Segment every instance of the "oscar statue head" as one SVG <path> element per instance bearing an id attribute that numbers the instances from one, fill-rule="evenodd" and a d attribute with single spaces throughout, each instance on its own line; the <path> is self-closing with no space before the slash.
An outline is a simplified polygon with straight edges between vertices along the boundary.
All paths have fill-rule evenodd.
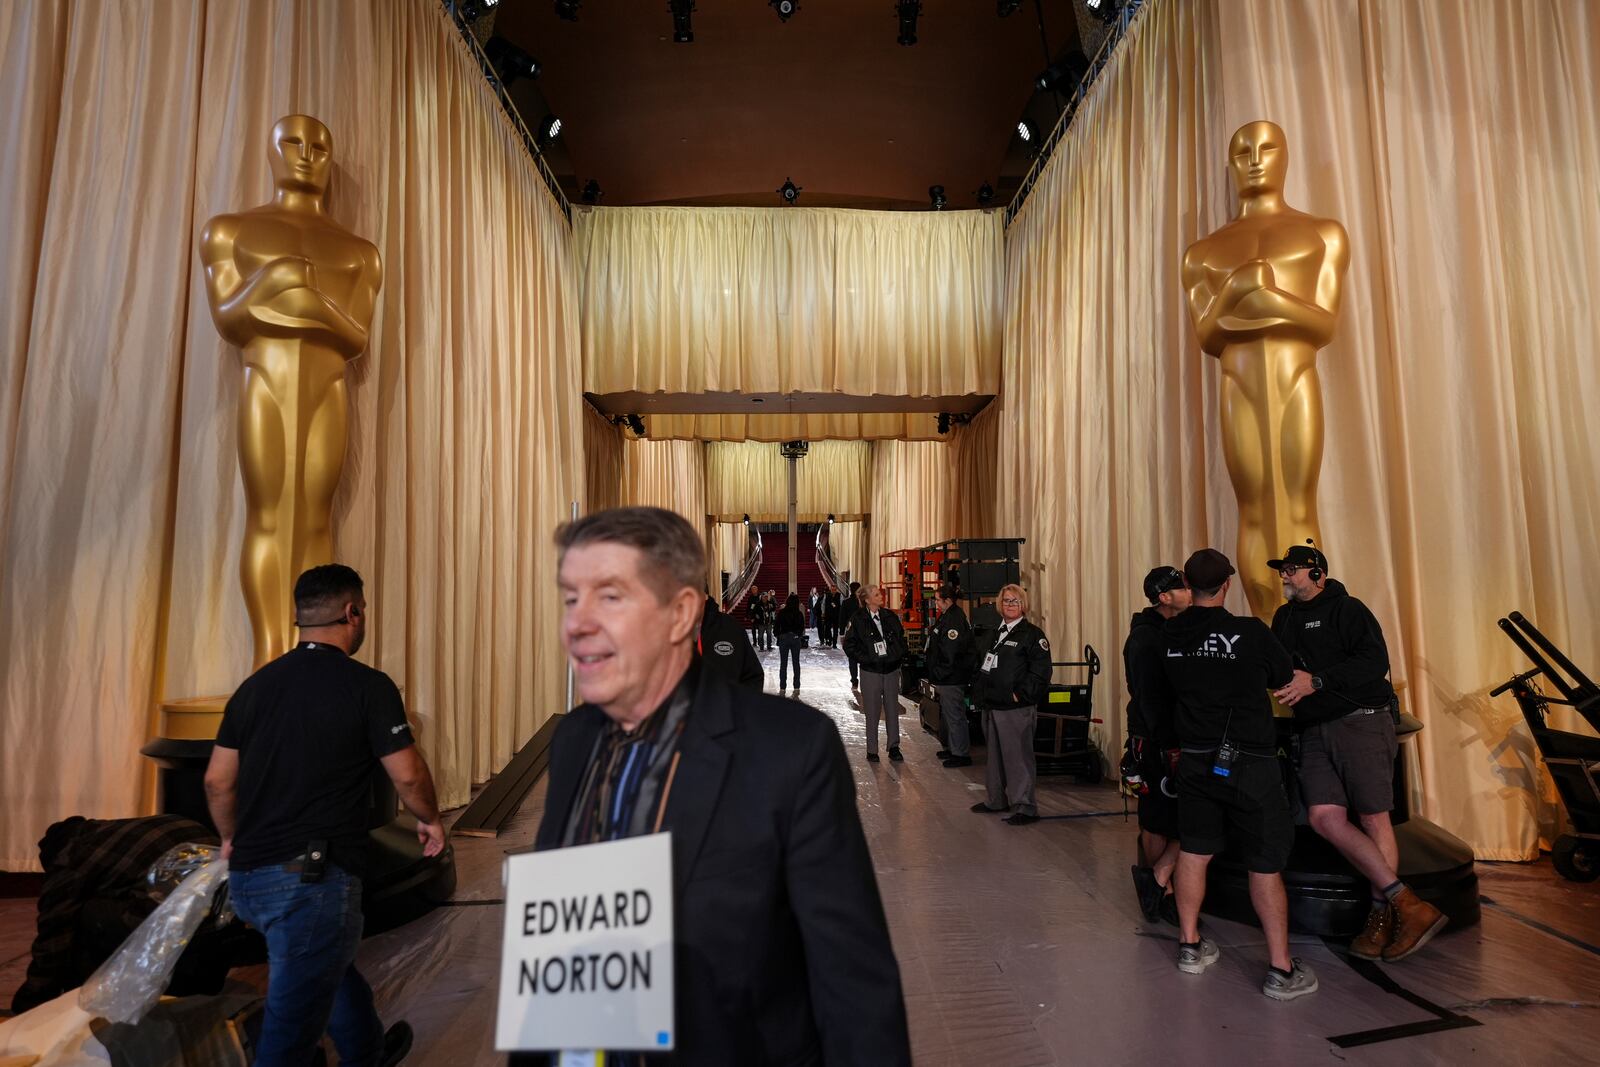
<path id="1" fill-rule="evenodd" d="M 1282 194 L 1288 163 L 1288 151 L 1283 130 L 1275 123 L 1263 119 L 1242 125 L 1232 136 L 1229 147 L 1229 164 L 1239 198 L 1246 200 L 1265 195 Z"/>
<path id="2" fill-rule="evenodd" d="M 326 191 L 332 166 L 333 138 L 327 127 L 317 119 L 306 115 L 294 114 L 282 118 L 273 126 L 270 160 L 275 185 L 280 189 L 319 197 Z"/>

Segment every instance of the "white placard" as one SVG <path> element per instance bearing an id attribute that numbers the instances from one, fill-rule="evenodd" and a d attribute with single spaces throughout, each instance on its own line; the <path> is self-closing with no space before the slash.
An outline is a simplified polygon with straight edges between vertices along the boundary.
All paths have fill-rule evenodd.
<path id="1" fill-rule="evenodd" d="M 674 1047 L 673 899 L 670 833 L 659 833 L 625 840 L 509 856 L 506 861 L 505 926 L 495 1049 L 501 1051 L 592 1049 L 667 1051 Z"/>

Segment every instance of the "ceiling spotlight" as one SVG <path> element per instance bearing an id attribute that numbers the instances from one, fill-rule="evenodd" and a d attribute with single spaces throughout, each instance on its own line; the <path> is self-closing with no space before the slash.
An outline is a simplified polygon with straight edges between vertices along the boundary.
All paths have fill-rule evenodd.
<path id="1" fill-rule="evenodd" d="M 976 192 L 976 200 L 980 207 L 987 207 L 995 200 L 995 191 L 990 183 L 984 182 Z"/>
<path id="2" fill-rule="evenodd" d="M 559 18 L 568 21 L 577 21 L 581 0 L 555 0 L 555 10 Z"/>
<path id="3" fill-rule="evenodd" d="M 673 35 L 673 43 L 693 43 L 694 39 L 691 17 L 695 7 L 694 0 L 669 0 L 669 8 L 671 12 L 674 30 Z"/>
<path id="4" fill-rule="evenodd" d="M 504 37 L 497 35 L 490 38 L 484 47 L 484 54 L 490 61 L 503 86 L 508 87 L 520 78 L 534 79 L 538 77 L 542 68 L 536 59 Z"/>
<path id="5" fill-rule="evenodd" d="M 773 7 L 781 21 L 786 22 L 794 15 L 798 7 L 797 0 L 769 0 L 769 6 Z"/>
<path id="6" fill-rule="evenodd" d="M 931 205 L 933 210 L 943 210 L 948 203 L 944 187 L 941 185 L 931 185 L 928 191 Z"/>
<path id="7" fill-rule="evenodd" d="M 637 436 L 641 438 L 646 437 L 646 426 L 641 416 L 635 414 L 625 415 L 625 421 L 630 430 Z"/>
<path id="8" fill-rule="evenodd" d="M 1035 87 L 1040 90 L 1049 90 L 1059 88 L 1070 90 L 1075 89 L 1087 73 L 1088 62 L 1081 52 L 1073 49 L 1054 62 L 1035 78 Z"/>
<path id="9" fill-rule="evenodd" d="M 920 0 L 897 0 L 896 8 L 899 25 L 897 43 L 902 46 L 911 46 L 917 44 L 917 23 L 922 7 Z"/>
<path id="10" fill-rule="evenodd" d="M 747 513 L 743 515 L 742 522 L 746 526 L 750 525 L 750 518 Z"/>
<path id="11" fill-rule="evenodd" d="M 826 520 L 829 525 L 834 524 L 836 520 L 834 514 L 829 514 Z"/>
<path id="12" fill-rule="evenodd" d="M 1118 0 L 1085 0 L 1085 5 L 1088 10 L 1102 20 L 1108 22 L 1115 20 L 1119 6 Z"/>
<path id="13" fill-rule="evenodd" d="M 604 194 L 597 180 L 590 178 L 582 188 L 581 195 L 583 202 L 591 205 L 597 204 Z"/>
<path id="14" fill-rule="evenodd" d="M 561 135 L 563 128 L 562 120 L 553 115 L 546 115 L 539 123 L 536 134 L 538 142 L 541 146 L 547 146 Z"/>
<path id="15" fill-rule="evenodd" d="M 491 10 L 498 6 L 499 0 L 463 0 L 458 9 L 465 20 L 469 22 L 475 21 Z"/>
<path id="16" fill-rule="evenodd" d="M 780 195 L 786 206 L 792 206 L 797 202 L 799 193 L 801 192 L 803 187 L 799 187 L 794 184 L 791 179 L 786 178 L 786 181 L 776 190 Z"/>
<path id="17" fill-rule="evenodd" d="M 949 413 L 939 413 L 937 417 L 937 432 L 941 435 L 949 434 L 950 426 L 950 420 L 951 418 Z"/>
<path id="18" fill-rule="evenodd" d="M 1030 122 L 1021 119 L 1017 124 L 1016 129 L 1017 136 L 1025 144 L 1032 145 L 1036 140 L 1037 136 L 1037 132 Z"/>
<path id="19" fill-rule="evenodd" d="M 997 0 L 996 6 L 997 14 L 1000 18 L 1005 18 L 1015 13 L 1018 9 L 1020 5 L 1020 0 Z"/>

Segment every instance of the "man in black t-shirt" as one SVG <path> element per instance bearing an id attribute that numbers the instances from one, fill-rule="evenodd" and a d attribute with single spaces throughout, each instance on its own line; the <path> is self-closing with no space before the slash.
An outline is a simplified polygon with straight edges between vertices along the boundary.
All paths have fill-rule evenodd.
<path id="1" fill-rule="evenodd" d="M 385 772 L 414 816 L 425 856 L 436 856 L 446 847 L 431 776 L 414 743 L 398 689 L 387 675 L 350 659 L 364 639 L 366 606 L 360 576 L 348 567 L 330 563 L 304 572 L 294 587 L 300 645 L 247 678 L 227 704 L 205 780 L 209 806 L 228 861 L 231 899 L 239 916 L 264 934 L 269 950 L 269 989 L 255 1062 L 260 1067 L 306 1064 L 326 1029 L 345 1064 L 396 1064 L 412 1044 L 410 1027 L 402 1021 L 384 1032 L 366 982 L 353 965 L 362 930 L 361 894 L 375 775 Z"/>
<path id="2" fill-rule="evenodd" d="M 1397 873 L 1398 847 L 1391 823 L 1394 767 L 1398 751 L 1386 642 L 1375 616 L 1338 581 L 1328 577 L 1328 558 L 1314 545 L 1295 545 L 1268 565 L 1279 572 L 1287 601 L 1274 615 L 1272 630 L 1290 652 L 1297 666 L 1292 680 L 1274 694 L 1281 704 L 1292 708 L 1298 737 L 1300 786 L 1312 827 L 1333 845 L 1369 880 L 1373 904 L 1364 930 L 1349 946 L 1353 957 L 1394 962 L 1416 951 L 1448 923 L 1446 915 L 1402 883 Z M 1351 822 L 1351 808 L 1361 825 Z"/>
<path id="3" fill-rule="evenodd" d="M 1317 979 L 1310 969 L 1289 955 L 1287 898 L 1281 874 L 1293 844 L 1294 828 L 1276 755 L 1276 729 L 1267 690 L 1285 685 L 1294 673 L 1289 655 L 1259 618 L 1234 616 L 1223 605 L 1235 569 L 1225 555 L 1213 549 L 1201 549 L 1187 559 L 1182 574 L 1192 594 L 1192 607 L 1164 623 L 1161 653 L 1143 658 L 1152 666 L 1144 683 L 1145 712 L 1157 733 L 1171 729 L 1181 745 L 1178 772 L 1180 848 L 1175 878 L 1180 925 L 1179 970 L 1199 975 L 1220 957 L 1215 944 L 1199 936 L 1198 923 L 1210 860 L 1232 842 L 1248 868 L 1250 895 L 1267 941 L 1271 963 L 1261 991 L 1275 1000 L 1291 1000 L 1317 991 Z"/>

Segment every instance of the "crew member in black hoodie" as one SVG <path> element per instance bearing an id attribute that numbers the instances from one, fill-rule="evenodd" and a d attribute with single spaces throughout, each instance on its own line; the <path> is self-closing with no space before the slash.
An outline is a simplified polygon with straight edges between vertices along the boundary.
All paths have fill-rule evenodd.
<path id="1" fill-rule="evenodd" d="M 908 650 L 902 624 L 895 612 L 885 607 L 882 586 L 870 585 L 861 589 L 861 603 L 851 617 L 844 639 L 845 649 L 852 658 L 852 665 L 859 664 L 862 706 L 866 717 L 868 762 L 878 762 L 878 724 L 880 717 L 884 719 L 890 760 L 897 762 L 904 760 L 899 746 L 900 684 L 899 668 Z"/>
<path id="2" fill-rule="evenodd" d="M 1129 634 L 1123 647 L 1124 675 L 1128 685 L 1127 724 L 1128 735 L 1123 767 L 1125 777 L 1138 780 L 1139 863 L 1131 869 L 1142 912 L 1149 922 L 1164 917 L 1177 924 L 1171 879 L 1177 862 L 1179 830 L 1177 799 L 1170 780 L 1171 755 L 1177 752 L 1178 744 L 1169 727 L 1161 730 L 1146 712 L 1141 679 L 1150 672 L 1149 657 L 1162 655 L 1164 623 L 1189 607 L 1192 598 L 1180 571 L 1168 565 L 1152 569 L 1144 579 L 1143 590 L 1150 605 L 1132 617 Z"/>
<path id="3" fill-rule="evenodd" d="M 929 634 L 925 652 L 927 679 L 934 687 L 939 706 L 947 747 L 938 754 L 946 768 L 971 766 L 969 728 L 966 709 L 966 691 L 976 664 L 976 646 L 971 627 L 963 611 L 955 602 L 956 592 L 951 586 L 941 586 L 935 597 L 935 606 L 939 615 Z"/>
<path id="4" fill-rule="evenodd" d="M 1287 684 L 1294 673 L 1290 656 L 1260 619 L 1232 615 L 1223 605 L 1235 569 L 1225 555 L 1211 548 L 1191 554 L 1182 571 L 1194 605 L 1165 623 L 1162 655 L 1147 679 L 1147 712 L 1158 731 L 1173 728 L 1181 747 L 1178 771 L 1181 848 L 1175 876 L 1180 925 L 1179 970 L 1199 975 L 1219 958 L 1217 945 L 1199 936 L 1198 919 L 1205 892 L 1207 864 L 1232 841 L 1237 844 L 1249 874 L 1250 896 L 1268 944 L 1270 967 L 1261 991 L 1275 1000 L 1291 1000 L 1317 991 L 1317 979 L 1310 969 L 1289 955 L 1286 894 L 1281 874 L 1293 845 L 1294 827 L 1277 758 L 1276 731 L 1268 691 Z"/>
<path id="5" fill-rule="evenodd" d="M 802 646 L 806 627 L 805 615 L 797 593 L 789 593 L 783 608 L 777 612 L 775 622 L 776 638 L 780 655 L 780 693 L 787 689 L 787 670 L 789 663 L 793 661 L 794 690 L 798 691 L 800 687 L 800 671 L 799 652 Z"/>
<path id="6" fill-rule="evenodd" d="M 1382 630 L 1372 612 L 1337 580 L 1329 579 L 1327 557 L 1312 545 L 1296 545 L 1268 565 L 1279 571 L 1287 601 L 1275 614 L 1271 629 L 1292 655 L 1296 668 L 1292 681 L 1274 694 L 1282 705 L 1292 707 L 1299 740 L 1299 776 L 1311 825 L 1369 879 L 1373 903 L 1365 928 L 1349 948 L 1351 956 L 1397 961 L 1417 950 L 1447 923 L 1447 917 L 1401 882 L 1397 875 L 1398 849 L 1390 819 L 1394 765 L 1398 749 L 1388 655 Z M 1353 809 L 1360 825 L 1349 819 Z"/>
<path id="7" fill-rule="evenodd" d="M 699 653 L 705 667 L 732 685 L 741 685 L 761 692 L 764 685 L 764 674 L 759 658 L 744 628 L 734 619 L 721 611 L 718 602 L 707 594 L 700 630 Z"/>
<path id="8" fill-rule="evenodd" d="M 1028 609 L 1027 593 L 1018 585 L 1011 584 L 1000 589 L 999 602 L 1002 623 L 982 657 L 973 689 L 974 702 L 983 714 L 986 748 L 986 800 L 971 806 L 975 813 L 1011 811 L 1005 822 L 1016 827 L 1038 821 L 1035 791 L 1036 761 L 1033 744 L 1039 704 L 1048 688 L 1052 672 L 1049 642 L 1041 629 L 1024 618 Z"/>

